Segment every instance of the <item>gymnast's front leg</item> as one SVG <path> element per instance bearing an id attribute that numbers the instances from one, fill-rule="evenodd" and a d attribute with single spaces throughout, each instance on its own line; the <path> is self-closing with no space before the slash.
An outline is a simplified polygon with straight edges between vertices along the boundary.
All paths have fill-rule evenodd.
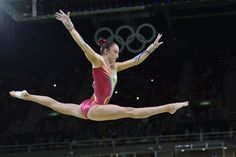
<path id="1" fill-rule="evenodd" d="M 172 103 L 164 105 L 151 107 L 144 107 L 140 108 L 128 107 L 124 107 L 117 105 L 110 104 L 102 105 L 93 105 L 89 110 L 87 114 L 88 119 L 96 121 L 100 121 L 115 120 L 125 118 L 141 119 L 156 115 L 163 113 L 167 113 L 174 114 L 177 110 L 182 108 L 188 106 L 188 101 L 184 102 L 182 102 Z"/>

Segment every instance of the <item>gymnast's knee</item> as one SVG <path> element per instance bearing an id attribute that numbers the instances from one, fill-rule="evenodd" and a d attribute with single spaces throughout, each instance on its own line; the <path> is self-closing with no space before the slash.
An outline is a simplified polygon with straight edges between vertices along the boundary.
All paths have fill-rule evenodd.
<path id="1" fill-rule="evenodd" d="M 134 118 L 136 114 L 135 108 L 131 107 L 126 107 L 125 109 L 125 113 L 127 116 L 128 117 Z"/>
<path id="2" fill-rule="evenodd" d="M 127 110 L 127 115 L 128 113 L 127 117 L 133 118 L 136 119 L 147 118 L 150 116 L 148 114 L 144 114 L 139 112 L 137 108 L 135 108 L 129 107 Z"/>

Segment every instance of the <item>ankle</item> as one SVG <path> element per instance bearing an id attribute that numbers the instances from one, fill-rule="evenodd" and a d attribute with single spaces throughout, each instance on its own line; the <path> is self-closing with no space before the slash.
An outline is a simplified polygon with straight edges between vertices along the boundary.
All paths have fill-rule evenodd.
<path id="1" fill-rule="evenodd" d="M 171 114 L 173 114 L 175 112 L 175 108 L 174 104 L 169 104 L 168 107 L 168 111 L 167 112 Z"/>
<path id="2" fill-rule="evenodd" d="M 24 100 L 31 101 L 32 99 L 32 95 L 28 94 L 24 96 Z"/>

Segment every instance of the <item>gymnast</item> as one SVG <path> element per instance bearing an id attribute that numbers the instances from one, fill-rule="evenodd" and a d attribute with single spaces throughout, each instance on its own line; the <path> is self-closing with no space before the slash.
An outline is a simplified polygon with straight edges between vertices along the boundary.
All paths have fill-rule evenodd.
<path id="1" fill-rule="evenodd" d="M 60 113 L 67 115 L 74 116 L 79 118 L 91 120 L 96 121 L 100 121 L 115 120 L 123 118 L 129 118 L 140 119 L 163 113 L 168 113 L 173 114 L 180 108 L 188 106 L 188 101 L 184 102 L 172 103 L 160 106 L 138 108 L 130 107 L 124 107 L 117 105 L 108 103 L 113 93 L 117 80 L 117 72 L 133 67 L 138 65 L 148 58 L 163 42 L 159 41 L 162 35 L 163 34 L 158 34 L 154 42 L 145 50 L 134 58 L 121 62 L 116 62 L 116 60 L 119 56 L 119 47 L 115 42 L 106 40 L 102 38 L 99 39 L 98 43 L 100 47 L 100 54 L 96 53 L 82 38 L 75 28 L 70 18 L 70 11 L 66 14 L 61 10 L 55 14 L 56 19 L 62 22 L 71 35 L 75 41 L 83 51 L 87 59 L 91 62 L 92 66 L 92 73 L 94 81 L 94 92 L 90 99 L 84 100 L 81 104 L 65 103 L 60 102 L 53 99 L 47 96 L 35 95 L 29 93 L 25 90 L 21 91 L 11 91 L 10 94 L 12 96 L 23 100 L 30 101 L 37 103 L 50 108 Z"/>

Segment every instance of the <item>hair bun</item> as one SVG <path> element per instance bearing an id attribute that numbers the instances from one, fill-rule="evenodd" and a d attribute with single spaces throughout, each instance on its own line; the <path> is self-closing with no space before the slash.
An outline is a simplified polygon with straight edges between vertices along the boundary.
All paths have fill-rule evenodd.
<path id="1" fill-rule="evenodd" d="M 98 41 L 98 43 L 97 44 L 101 47 L 107 40 L 103 38 L 99 38 Z"/>

